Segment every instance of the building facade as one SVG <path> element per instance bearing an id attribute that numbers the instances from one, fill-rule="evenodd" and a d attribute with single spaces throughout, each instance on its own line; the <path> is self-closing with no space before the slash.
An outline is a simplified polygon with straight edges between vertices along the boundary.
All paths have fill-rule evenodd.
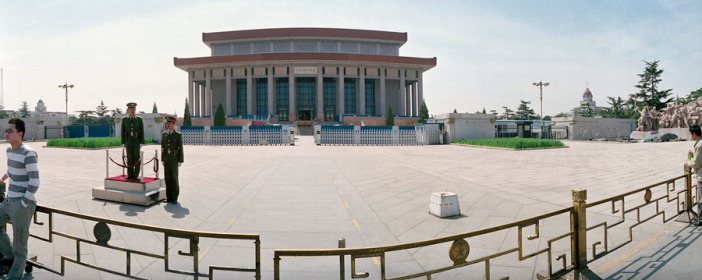
<path id="1" fill-rule="evenodd" d="M 192 116 L 213 116 L 218 104 L 223 105 L 226 116 L 276 115 L 282 122 L 305 121 L 337 121 L 339 115 L 359 115 L 382 116 L 390 106 L 394 114 L 402 116 L 417 116 L 423 99 L 423 73 L 436 65 L 436 58 L 400 57 L 400 48 L 407 40 L 407 33 L 349 29 L 323 28 L 278 28 L 274 29 L 245 30 L 207 33 L 202 34 L 203 41 L 210 49 L 211 55 L 206 57 L 174 58 L 174 65 L 188 73 L 188 101 Z"/>

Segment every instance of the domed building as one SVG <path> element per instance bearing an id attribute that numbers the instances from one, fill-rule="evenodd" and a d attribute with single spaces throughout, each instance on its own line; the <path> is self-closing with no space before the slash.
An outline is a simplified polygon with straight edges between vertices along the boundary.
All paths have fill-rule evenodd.
<path id="1" fill-rule="evenodd" d="M 579 107 L 573 108 L 574 115 L 594 115 L 598 112 L 605 108 L 601 107 L 597 107 L 595 102 L 593 98 L 592 92 L 587 87 L 583 94 L 582 99 Z"/>
<path id="2" fill-rule="evenodd" d="M 210 49 L 211 56 L 187 58 L 174 58 L 174 65 L 188 74 L 188 103 L 192 116 L 211 117 L 221 103 L 227 117 L 275 116 L 277 120 L 284 122 L 307 121 L 334 122 L 344 115 L 383 116 L 389 106 L 397 116 L 417 116 L 423 99 L 423 73 L 437 65 L 436 57 L 424 58 L 400 56 L 400 48 L 407 42 L 407 33 L 369 30 L 329 28 L 275 28 L 269 29 L 243 30 L 203 33 L 202 40 Z"/>

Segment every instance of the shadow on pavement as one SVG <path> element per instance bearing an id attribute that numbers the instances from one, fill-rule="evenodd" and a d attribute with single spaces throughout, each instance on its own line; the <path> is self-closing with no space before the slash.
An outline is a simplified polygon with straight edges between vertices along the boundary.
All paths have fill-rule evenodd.
<path id="1" fill-rule="evenodd" d="M 189 210 L 188 208 L 184 208 L 179 204 L 181 203 L 172 204 L 167 202 L 164 208 L 167 212 L 174 214 L 171 216 L 174 218 L 182 218 L 190 214 Z"/>
<path id="2" fill-rule="evenodd" d="M 680 259 L 675 258 L 697 240 L 702 232 L 702 227 L 690 225 L 681 229 L 676 233 L 672 235 L 673 239 L 659 249 L 647 256 L 642 255 L 633 260 L 628 264 L 610 275 L 607 279 L 659 279 L 657 278 L 650 278 L 663 267 L 671 263 L 679 263 Z M 672 274 L 667 276 L 674 277 Z"/>

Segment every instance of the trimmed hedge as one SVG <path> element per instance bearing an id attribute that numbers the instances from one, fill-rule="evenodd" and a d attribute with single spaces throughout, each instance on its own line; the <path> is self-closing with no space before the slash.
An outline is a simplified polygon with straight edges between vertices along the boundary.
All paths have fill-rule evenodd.
<path id="1" fill-rule="evenodd" d="M 121 146 L 121 138 L 115 137 L 99 137 L 87 138 L 75 138 L 53 139 L 48 140 L 47 146 L 56 147 L 63 147 L 86 148 L 95 148 L 116 147 Z M 145 141 L 146 144 L 156 143 L 156 140 L 146 138 Z"/>
<path id="2" fill-rule="evenodd" d="M 565 145 L 559 140 L 544 139 L 522 138 L 484 138 L 482 139 L 461 139 L 453 140 L 452 143 L 473 145 L 486 146 L 507 148 L 520 149 L 536 148 L 557 147 L 561 147 Z"/>

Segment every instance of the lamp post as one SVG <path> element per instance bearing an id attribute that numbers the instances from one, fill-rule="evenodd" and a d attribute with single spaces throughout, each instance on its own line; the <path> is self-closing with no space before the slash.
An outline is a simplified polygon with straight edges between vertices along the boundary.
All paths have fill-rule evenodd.
<path id="1" fill-rule="evenodd" d="M 535 82 L 532 84 L 540 88 L 540 110 L 541 130 L 541 134 L 543 138 L 543 127 L 544 129 L 543 122 L 543 87 L 547 86 L 550 84 L 547 82 L 544 83 L 544 82 L 541 81 L 537 83 Z"/>
<path id="2" fill-rule="evenodd" d="M 68 117 L 68 89 L 74 87 L 74 85 L 70 85 L 67 83 L 66 83 L 62 85 L 58 85 L 59 88 L 61 88 L 65 89 L 66 108 L 66 111 L 65 122 L 68 123 L 67 119 Z"/>

